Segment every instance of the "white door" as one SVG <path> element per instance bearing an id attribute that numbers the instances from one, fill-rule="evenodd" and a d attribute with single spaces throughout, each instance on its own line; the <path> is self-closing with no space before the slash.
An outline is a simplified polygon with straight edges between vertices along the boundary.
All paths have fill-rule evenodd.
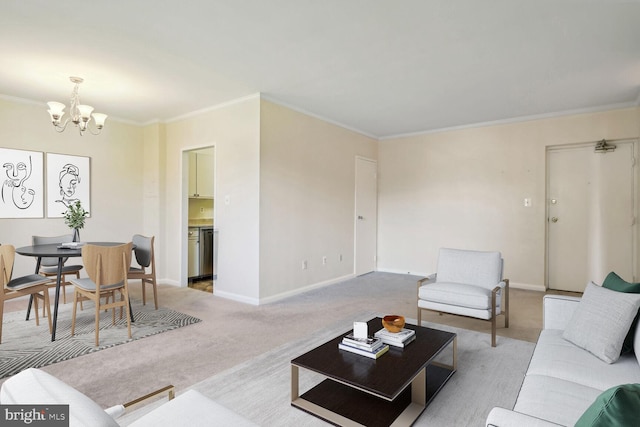
<path id="1" fill-rule="evenodd" d="M 611 270 L 627 280 L 633 280 L 634 222 L 634 141 L 615 142 L 616 150 L 596 154 L 593 145 L 570 148 L 550 148 L 547 154 L 548 164 L 547 216 L 548 272 L 548 288 L 553 289 L 580 292 L 584 291 L 587 281 L 601 282 Z"/>
<path id="2" fill-rule="evenodd" d="M 355 221 L 355 252 L 354 256 L 355 264 L 355 274 L 360 275 L 375 271 L 376 267 L 377 239 L 377 162 L 371 160 L 360 158 L 356 158 Z"/>

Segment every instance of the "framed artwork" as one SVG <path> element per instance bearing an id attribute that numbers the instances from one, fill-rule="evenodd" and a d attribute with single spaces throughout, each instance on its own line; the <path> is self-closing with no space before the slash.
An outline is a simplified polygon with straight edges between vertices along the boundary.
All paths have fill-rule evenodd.
<path id="1" fill-rule="evenodd" d="M 43 153 L 30 151 L 0 148 L 0 165 L 2 165 L 2 172 L 0 180 L 2 187 L 0 195 L 0 218 L 42 218 L 44 202 L 43 173 Z"/>
<path id="2" fill-rule="evenodd" d="M 47 188 L 47 217 L 52 218 L 63 217 L 68 207 L 69 206 L 79 200 L 86 211 L 91 212 L 90 199 L 90 185 L 91 181 L 90 170 L 90 158 L 86 157 L 49 153 L 47 153 L 46 160 Z"/>

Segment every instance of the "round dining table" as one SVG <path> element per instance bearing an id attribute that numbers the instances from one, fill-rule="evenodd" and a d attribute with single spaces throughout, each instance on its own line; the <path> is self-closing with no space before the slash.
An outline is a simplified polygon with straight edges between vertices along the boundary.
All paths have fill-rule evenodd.
<path id="1" fill-rule="evenodd" d="M 66 258 L 71 257 L 82 257 L 82 246 L 86 243 L 94 245 L 109 246 L 114 246 L 126 244 L 119 242 L 82 242 L 73 247 L 68 244 L 61 244 L 61 243 L 27 246 L 16 248 L 16 253 L 25 256 L 37 257 L 35 275 L 39 273 L 41 262 L 43 257 L 58 258 L 56 285 L 54 304 L 54 311 L 52 321 L 52 330 L 51 341 L 55 341 L 57 318 L 61 280 L 63 266 Z M 33 298 L 32 294 L 29 303 L 26 318 L 29 319 Z M 131 317 L 133 323 L 133 315 L 130 309 Z"/>

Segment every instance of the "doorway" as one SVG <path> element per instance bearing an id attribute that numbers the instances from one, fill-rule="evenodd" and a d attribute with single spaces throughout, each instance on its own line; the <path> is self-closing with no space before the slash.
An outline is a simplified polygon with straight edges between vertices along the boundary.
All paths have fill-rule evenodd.
<path id="1" fill-rule="evenodd" d="M 635 280 L 635 266 L 636 234 L 635 230 L 636 204 L 635 188 L 636 176 L 634 161 L 637 141 L 610 141 L 608 150 L 596 150 L 594 144 L 566 147 L 550 147 L 547 151 L 548 174 L 547 179 L 547 289 L 583 292 L 588 281 L 600 283 L 610 271 L 614 271 L 626 280 Z"/>
<path id="2" fill-rule="evenodd" d="M 215 238 L 217 233 L 215 218 L 215 146 L 208 147 L 185 151 L 183 155 L 186 156 L 187 174 L 187 228 L 184 232 L 187 240 L 187 277 L 188 287 L 212 293 L 217 274 L 216 267 L 217 251 Z"/>
<path id="3" fill-rule="evenodd" d="M 377 162 L 373 160 L 357 157 L 356 160 L 356 167 L 355 210 L 355 250 L 354 259 L 355 263 L 354 270 L 356 276 L 362 275 L 376 270 L 377 254 Z"/>

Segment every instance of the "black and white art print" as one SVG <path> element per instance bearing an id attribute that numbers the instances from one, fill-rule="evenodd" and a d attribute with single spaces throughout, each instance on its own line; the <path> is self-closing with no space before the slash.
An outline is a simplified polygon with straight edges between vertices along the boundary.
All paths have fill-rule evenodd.
<path id="1" fill-rule="evenodd" d="M 46 159 L 47 171 L 47 217 L 52 218 L 63 217 L 68 207 L 77 201 L 81 202 L 82 206 L 86 211 L 91 212 L 90 199 L 90 157 L 66 155 L 51 153 L 47 153 Z"/>
<path id="2" fill-rule="evenodd" d="M 44 195 L 43 172 L 43 153 L 30 151 L 0 148 L 0 165 L 2 165 L 2 172 L 0 179 L 2 186 L 0 197 L 0 218 L 43 218 Z"/>

